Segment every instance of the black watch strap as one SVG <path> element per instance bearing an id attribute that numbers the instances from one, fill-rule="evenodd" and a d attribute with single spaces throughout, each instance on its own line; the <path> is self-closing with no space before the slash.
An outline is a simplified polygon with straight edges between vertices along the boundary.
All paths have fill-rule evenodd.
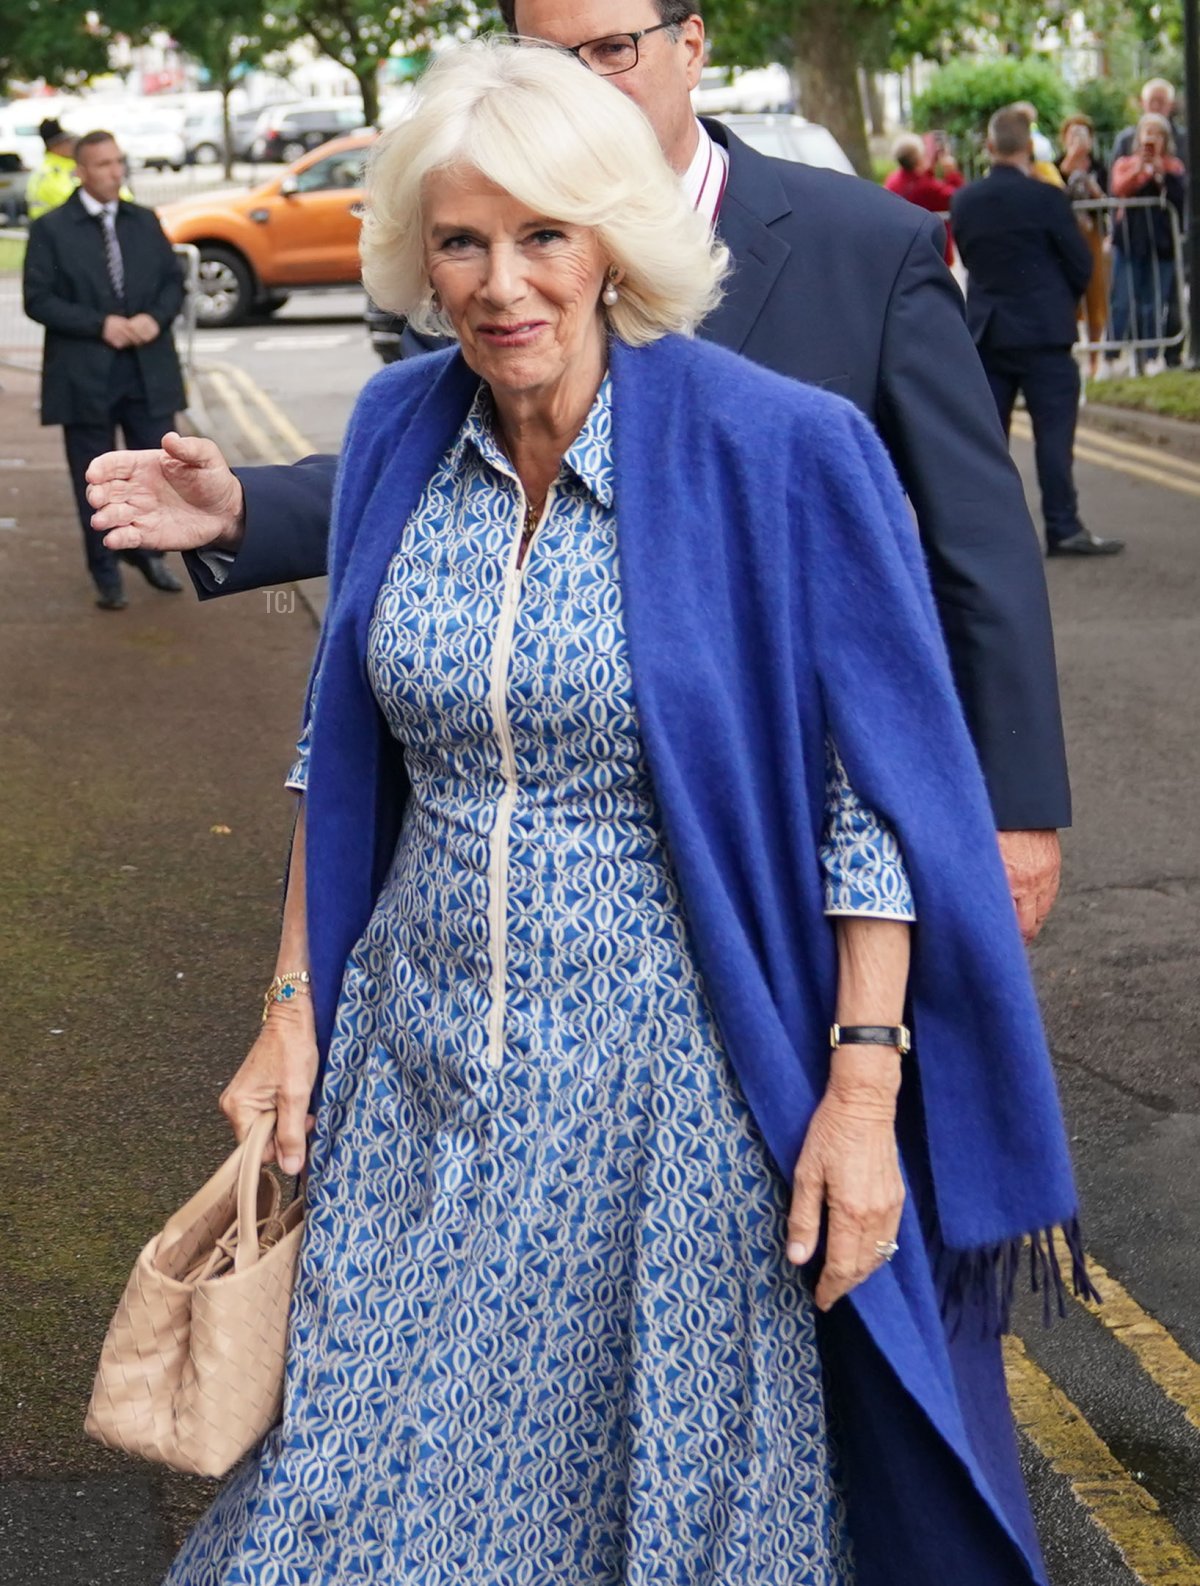
<path id="1" fill-rule="evenodd" d="M 839 1025 L 835 1023 L 830 1028 L 830 1044 L 833 1049 L 846 1045 L 875 1045 L 896 1048 L 904 1055 L 911 1049 L 911 1035 L 907 1026 Z"/>

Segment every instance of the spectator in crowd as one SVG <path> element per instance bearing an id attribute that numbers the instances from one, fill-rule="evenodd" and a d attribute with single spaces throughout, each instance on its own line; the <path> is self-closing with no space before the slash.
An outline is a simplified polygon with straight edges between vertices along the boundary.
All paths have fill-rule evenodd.
<path id="1" fill-rule="evenodd" d="M 925 142 L 919 135 L 908 133 L 898 138 L 893 147 L 893 156 L 897 163 L 897 170 L 889 174 L 884 183 L 887 190 L 918 206 L 946 218 L 953 195 L 964 185 L 964 179 L 950 151 L 940 141 L 935 144 L 936 159 L 932 160 Z M 954 263 L 954 250 L 950 229 L 947 223 L 945 258 L 948 266 Z"/>
<path id="2" fill-rule="evenodd" d="M 1018 393 L 1023 393 L 1033 428 L 1048 556 L 1107 556 L 1123 550 L 1123 541 L 1095 537 L 1081 524 L 1073 475 L 1073 447 L 1080 388 L 1079 372 L 1073 356 L 1078 302 L 1092 277 L 1093 259 L 1064 191 L 1031 178 L 1033 151 L 1028 118 L 1021 107 L 1010 107 L 994 114 L 989 125 L 990 174 L 957 193 L 952 208 L 957 243 L 969 273 L 967 314 L 1006 433 Z"/>
<path id="3" fill-rule="evenodd" d="M 1058 167 L 1072 202 L 1103 200 L 1107 194 L 1108 171 L 1096 152 L 1094 124 L 1088 116 L 1078 112 L 1065 120 L 1060 131 L 1061 156 Z M 1088 341 L 1097 342 L 1103 340 L 1108 318 L 1108 266 L 1105 244 L 1107 229 L 1104 211 L 1076 210 L 1077 218 L 1093 259 L 1093 273 L 1083 301 Z M 1098 353 L 1093 351 L 1090 355 L 1091 374 L 1096 376 L 1100 361 Z"/>
<path id="4" fill-rule="evenodd" d="M 1187 146 L 1185 128 L 1178 118 L 1174 85 L 1164 78 L 1156 77 L 1147 81 L 1141 90 L 1140 101 L 1143 114 L 1160 115 L 1166 119 L 1170 127 L 1174 153 L 1179 158 Z M 1127 328 L 1135 316 L 1134 307 L 1135 295 L 1124 255 L 1119 257 L 1114 249 L 1112 276 L 1112 295 L 1115 310 L 1119 299 L 1123 326 Z M 1164 334 L 1166 338 L 1181 338 L 1182 323 L 1179 299 L 1173 292 L 1168 299 Z M 1132 125 L 1118 133 L 1112 152 L 1112 161 L 1134 154 L 1138 126 Z M 1165 348 L 1165 361 L 1168 367 L 1178 367 L 1182 360 L 1182 339 Z"/>
<path id="5" fill-rule="evenodd" d="M 75 139 L 56 119 L 46 118 L 39 124 L 38 132 L 45 145 L 45 152 L 41 163 L 31 176 L 26 190 L 26 203 L 29 219 L 33 221 L 64 203 L 76 189 L 79 180 L 75 160 Z"/>
<path id="6" fill-rule="evenodd" d="M 1015 103 L 1007 108 L 1024 116 L 1028 123 L 1033 153 L 1028 174 L 1048 185 L 1061 188 L 1066 187 L 1055 160 L 1053 147 L 1049 139 L 1038 127 L 1038 109 L 1030 100 Z"/>
<path id="7" fill-rule="evenodd" d="M 1165 349 L 1157 339 L 1170 336 L 1171 307 L 1175 307 L 1174 323 L 1179 324 L 1178 305 L 1173 303 L 1177 284 L 1172 208 L 1178 223 L 1182 218 L 1185 197 L 1184 164 L 1174 156 L 1172 126 L 1164 115 L 1148 112 L 1138 123 L 1133 151 L 1113 160 L 1111 183 L 1113 196 L 1125 199 L 1165 198 L 1171 209 L 1155 207 L 1121 209 L 1115 223 L 1114 255 L 1119 252 L 1128 271 L 1129 290 L 1124 305 L 1114 300 L 1114 324 L 1121 306 L 1122 339 L 1129 322 L 1128 304 L 1132 299 L 1134 342 L 1151 343 L 1151 347 L 1135 347 L 1134 360 L 1139 373 L 1161 358 Z"/>
<path id="8" fill-rule="evenodd" d="M 46 327 L 41 396 L 43 425 L 63 425 L 67 457 L 83 531 L 87 564 L 103 610 L 116 611 L 126 606 L 118 557 L 91 532 L 85 473 L 93 459 L 112 449 L 119 427 L 128 446 L 156 448 L 186 402 L 181 371 L 169 329 L 183 303 L 183 282 L 177 262 L 154 212 L 120 198 L 125 162 L 111 133 L 98 131 L 79 139 L 75 149 L 81 186 L 60 205 L 33 222 L 24 265 L 24 300 L 26 315 Z M 124 554 L 157 590 L 176 593 L 182 587 L 157 552 L 140 550 Z"/>
<path id="9" fill-rule="evenodd" d="M 1169 123 L 1175 149 L 1180 150 L 1187 145 L 1183 126 L 1176 118 L 1176 99 L 1174 86 L 1165 78 L 1155 77 L 1145 83 L 1140 94 L 1140 104 L 1143 115 L 1152 114 L 1164 117 Z M 1137 124 L 1131 124 L 1118 133 L 1112 149 L 1112 160 L 1134 153 L 1137 139 Z"/>

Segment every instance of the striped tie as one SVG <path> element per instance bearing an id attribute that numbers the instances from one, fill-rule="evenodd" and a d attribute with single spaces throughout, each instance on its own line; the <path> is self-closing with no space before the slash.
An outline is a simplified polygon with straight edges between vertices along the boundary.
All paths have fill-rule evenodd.
<path id="1" fill-rule="evenodd" d="M 115 231 L 115 217 L 112 211 L 106 208 L 98 216 L 102 226 L 108 276 L 118 301 L 124 303 L 124 283 L 123 262 Z"/>

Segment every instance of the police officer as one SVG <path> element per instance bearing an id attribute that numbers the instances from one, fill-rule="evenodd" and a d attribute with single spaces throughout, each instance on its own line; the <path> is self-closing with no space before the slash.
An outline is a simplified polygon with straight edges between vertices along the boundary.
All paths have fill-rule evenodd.
<path id="1" fill-rule="evenodd" d="M 46 148 L 42 162 L 27 184 L 26 199 L 28 214 L 31 221 L 60 206 L 74 191 L 79 181 L 74 157 L 75 139 L 56 119 L 48 118 L 41 122 L 38 129 Z"/>

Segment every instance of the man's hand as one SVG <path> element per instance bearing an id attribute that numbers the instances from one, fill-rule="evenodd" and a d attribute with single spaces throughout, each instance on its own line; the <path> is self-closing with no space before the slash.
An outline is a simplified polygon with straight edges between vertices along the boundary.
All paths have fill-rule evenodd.
<path id="1" fill-rule="evenodd" d="M 158 338 L 161 332 L 159 324 L 150 313 L 142 312 L 131 317 L 127 322 L 129 328 L 137 344 L 146 345 Z"/>
<path id="2" fill-rule="evenodd" d="M 101 335 L 104 342 L 116 350 L 122 350 L 137 345 L 138 338 L 132 328 L 131 321 L 120 315 L 107 315 L 104 320 Z"/>
<path id="3" fill-rule="evenodd" d="M 183 437 L 168 431 L 159 450 L 107 452 L 93 461 L 86 470 L 88 500 L 93 508 L 92 529 L 105 534 L 105 545 L 112 550 L 184 551 L 197 549 L 237 551 L 244 532 L 242 489 L 216 445 L 207 439 Z"/>
<path id="4" fill-rule="evenodd" d="M 1053 830 L 1003 831 L 998 833 L 999 845 L 1023 939 L 1028 945 L 1035 939 L 1054 905 L 1059 889 L 1061 870 L 1061 851 L 1057 832 Z"/>

